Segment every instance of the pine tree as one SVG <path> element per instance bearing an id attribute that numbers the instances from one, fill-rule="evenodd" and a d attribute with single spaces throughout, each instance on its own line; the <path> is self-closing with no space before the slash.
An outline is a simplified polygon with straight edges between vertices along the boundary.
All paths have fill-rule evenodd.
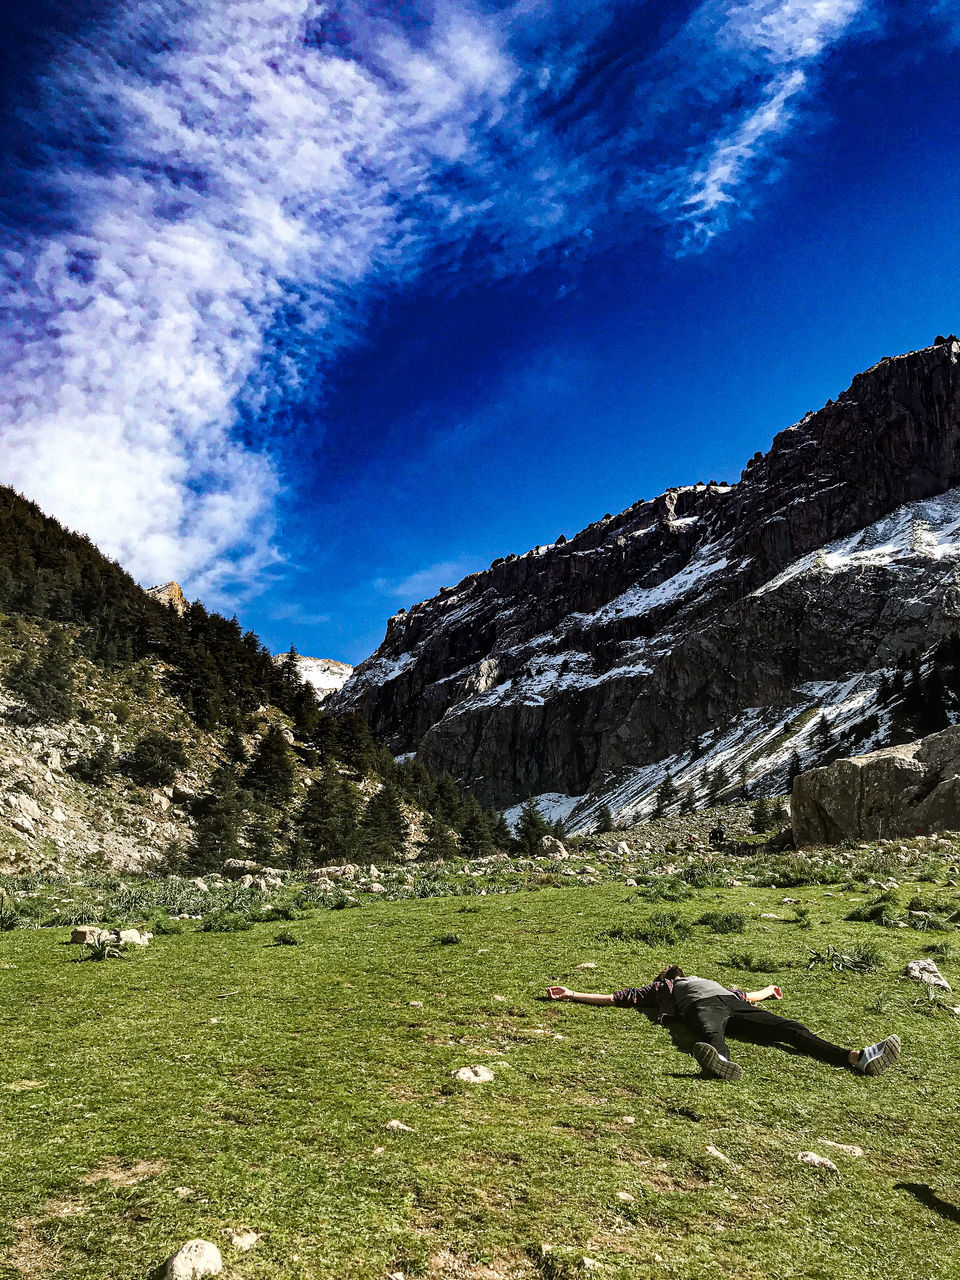
<path id="1" fill-rule="evenodd" d="M 361 824 L 364 847 L 371 857 L 392 858 L 397 856 L 407 836 L 408 825 L 395 786 L 386 782 L 369 802 Z"/>
<path id="2" fill-rule="evenodd" d="M 751 827 L 754 832 L 761 834 L 769 830 L 771 825 L 770 805 L 765 797 L 759 797 L 753 805 L 751 815 Z"/>
<path id="3" fill-rule="evenodd" d="M 195 802 L 193 810 L 195 820 L 194 859 L 201 870 L 219 869 L 226 859 L 240 855 L 239 834 L 250 797 L 240 790 L 233 770 L 226 766 L 221 766 L 212 775 L 206 792 Z"/>
<path id="4" fill-rule="evenodd" d="M 179 772 L 188 767 L 189 759 L 181 742 L 158 730 L 149 730 L 138 740 L 125 765 L 125 772 L 139 785 L 161 787 L 171 784 Z"/>
<path id="5" fill-rule="evenodd" d="M 293 794 L 295 779 L 294 758 L 280 728 L 273 724 L 262 738 L 244 775 L 244 785 L 259 798 L 270 804 L 278 807 L 289 802 Z"/>
<path id="6" fill-rule="evenodd" d="M 783 797 L 777 796 L 771 810 L 771 820 L 777 828 L 782 827 L 789 819 L 789 815 Z"/>
<path id="7" fill-rule="evenodd" d="M 376 745 L 372 737 L 369 726 L 364 718 L 358 712 L 350 712 L 339 720 L 337 724 L 336 757 L 345 765 L 360 775 L 364 775 L 370 772 Z"/>
<path id="8" fill-rule="evenodd" d="M 436 818 L 431 816 L 428 820 L 426 836 L 426 840 L 422 850 L 422 856 L 428 859 L 436 861 L 449 861 L 457 857 L 460 851 L 453 830 L 444 823 Z"/>
<path id="9" fill-rule="evenodd" d="M 53 721 L 68 719 L 74 714 L 74 674 L 70 644 L 61 629 L 54 629 L 41 654 L 26 654 L 12 667 L 6 682 L 31 708 L 42 720 Z"/>
<path id="10" fill-rule="evenodd" d="M 614 830 L 614 819 L 611 808 L 608 803 L 603 803 L 598 810 L 595 825 L 595 832 L 598 834 L 604 834 Z"/>
<path id="11" fill-rule="evenodd" d="M 490 813 L 477 807 L 461 828 L 461 839 L 460 850 L 464 857 L 471 860 L 488 856 L 495 850 L 494 828 Z M 510 842 L 509 830 L 507 830 L 506 843 Z"/>
<path id="12" fill-rule="evenodd" d="M 501 810 L 491 815 L 490 828 L 491 840 L 495 849 L 505 852 L 511 849 L 513 844 L 513 834 L 504 814 Z"/>
<path id="13" fill-rule="evenodd" d="M 532 796 L 522 806 L 517 825 L 516 836 L 516 844 L 518 852 L 527 857 L 534 856 L 538 851 L 539 843 L 543 836 L 551 834 L 550 824 L 545 820 Z"/>
<path id="14" fill-rule="evenodd" d="M 672 775 L 668 773 L 662 781 L 656 792 L 656 799 L 655 816 L 663 816 L 676 802 L 678 795 L 678 791 Z"/>
<path id="15" fill-rule="evenodd" d="M 460 793 L 453 778 L 448 772 L 444 772 L 437 781 L 432 812 L 439 820 L 453 827 L 459 826 L 461 820 L 462 802 Z"/>
<path id="16" fill-rule="evenodd" d="M 788 782 L 791 786 L 794 781 L 803 771 L 801 759 L 798 751 L 794 750 L 790 757 L 788 765 Z"/>
<path id="17" fill-rule="evenodd" d="M 723 794 L 729 786 L 729 777 L 722 762 L 714 770 L 709 779 L 708 788 L 708 804 L 713 805 L 718 804 Z"/>
<path id="18" fill-rule="evenodd" d="M 695 791 L 692 785 L 688 785 L 683 789 L 679 809 L 680 814 L 686 815 L 692 812 L 695 807 Z"/>

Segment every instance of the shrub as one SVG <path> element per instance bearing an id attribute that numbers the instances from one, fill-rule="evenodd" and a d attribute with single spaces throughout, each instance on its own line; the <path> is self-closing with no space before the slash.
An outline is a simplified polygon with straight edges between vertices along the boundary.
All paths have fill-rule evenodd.
<path id="1" fill-rule="evenodd" d="M 116 770 L 117 764 L 116 753 L 111 743 L 105 743 L 87 755 L 78 757 L 70 767 L 70 772 L 83 781 L 92 785 L 103 785 Z"/>
<path id="2" fill-rule="evenodd" d="M 21 925 L 21 916 L 13 902 L 0 894 L 0 932 L 12 931 Z"/>
<path id="3" fill-rule="evenodd" d="M 236 911 L 218 910 L 207 916 L 202 922 L 201 929 L 205 932 L 220 932 L 225 933 L 249 930 L 253 926 L 249 916 Z"/>
<path id="4" fill-rule="evenodd" d="M 274 936 L 274 944 L 278 946 L 294 946 L 300 944 L 300 939 L 288 931 L 282 931 Z"/>
<path id="5" fill-rule="evenodd" d="M 185 925 L 184 921 L 171 916 L 165 912 L 159 912 L 149 918 L 147 926 L 148 930 L 157 936 L 174 935 L 185 932 Z"/>
<path id="6" fill-rule="evenodd" d="M 634 926 L 617 926 L 600 935 L 601 939 L 626 942 L 640 942 L 648 946 L 670 946 L 689 936 L 692 930 L 691 923 L 674 913 L 664 912 L 654 912 L 641 924 Z"/>
<path id="7" fill-rule="evenodd" d="M 455 945 L 462 943 L 462 938 L 458 933 L 448 932 L 439 936 L 437 940 L 440 945 Z"/>
<path id="8" fill-rule="evenodd" d="M 881 894 L 871 902 L 862 904 L 851 911 L 847 916 L 848 920 L 858 922 L 871 922 L 887 928 L 897 927 L 902 919 L 902 912 L 898 909 L 900 901 L 899 895 L 895 891 L 889 890 Z"/>
<path id="9" fill-rule="evenodd" d="M 695 922 L 706 927 L 719 934 L 742 933 L 746 926 L 746 918 L 743 913 L 737 912 L 707 911 Z"/>
<path id="10" fill-rule="evenodd" d="M 134 747 L 126 766 L 126 772 L 138 784 L 148 786 L 165 786 L 173 782 L 178 772 L 188 766 L 188 760 L 183 744 L 158 730 L 152 730 L 144 734 Z"/>

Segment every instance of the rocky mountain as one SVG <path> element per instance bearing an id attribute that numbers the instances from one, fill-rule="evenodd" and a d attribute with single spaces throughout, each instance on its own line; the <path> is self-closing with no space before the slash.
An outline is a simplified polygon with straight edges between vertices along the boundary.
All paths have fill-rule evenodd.
<path id="1" fill-rule="evenodd" d="M 353 672 L 354 668 L 348 664 L 331 659 L 322 659 L 296 654 L 296 664 L 301 679 L 314 689 L 317 699 L 321 702 L 342 688 Z M 289 657 L 289 653 L 276 655 L 275 660 L 278 665 L 282 665 Z"/>
<path id="2" fill-rule="evenodd" d="M 593 523 L 573 538 L 502 559 L 389 621 L 384 641 L 327 705 L 360 710 L 396 752 L 414 752 L 434 770 L 448 769 L 483 802 L 510 805 L 534 795 L 547 813 L 582 828 L 605 802 L 624 818 L 648 812 L 665 777 L 683 793 L 712 785 L 715 796 L 746 788 L 766 794 L 785 789 L 791 755 L 810 767 L 838 740 L 863 751 L 887 741 L 892 711 L 885 687 L 899 655 L 928 648 L 957 627 L 960 614 L 960 343 L 951 335 L 926 349 L 879 361 L 825 407 L 779 433 L 767 454 L 755 453 L 735 485 L 713 483 L 677 488 Z"/>

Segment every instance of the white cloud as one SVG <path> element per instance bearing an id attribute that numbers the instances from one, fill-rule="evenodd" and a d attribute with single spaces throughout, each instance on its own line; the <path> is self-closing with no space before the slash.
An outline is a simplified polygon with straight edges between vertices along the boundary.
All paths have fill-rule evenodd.
<path id="1" fill-rule="evenodd" d="M 391 598 L 406 600 L 413 603 L 430 598 L 443 587 L 455 585 L 466 576 L 486 567 L 473 558 L 462 559 L 435 563 L 415 571 L 402 579 L 394 580 L 382 578 L 376 579 L 373 585 L 378 592 Z"/>
<path id="2" fill-rule="evenodd" d="M 587 246 L 615 208 L 680 224 L 687 248 L 700 248 L 743 206 L 779 139 L 795 125 L 818 59 L 868 10 L 865 0 L 754 0 L 738 5 L 705 0 L 670 49 L 622 68 L 635 106 L 635 128 L 610 139 L 601 93 L 567 135 L 550 114 L 591 60 L 591 43 L 623 5 L 527 0 L 485 11 L 468 0 L 437 0 L 406 27 L 383 4 L 313 0 L 141 0 L 82 43 L 63 47 L 34 121 L 45 159 L 44 182 L 65 214 L 56 231 L 28 230 L 7 248 L 0 267 L 10 321 L 0 340 L 5 383 L 0 475 L 150 582 L 178 577 L 191 595 L 225 602 L 275 567 L 273 513 L 284 486 L 270 452 L 270 409 L 351 339 L 378 287 L 417 270 L 427 252 L 443 246 L 453 255 L 482 228 L 490 271 L 525 271 L 540 251 L 563 244 Z M 421 571 L 390 590 L 419 597 L 430 589 L 410 584 L 462 572 L 447 564 Z M 315 38 L 325 21 L 344 21 L 349 40 Z M 624 196 L 616 177 L 630 161 L 638 169 Z M 724 106 L 730 87 L 742 89 L 745 106 Z M 661 160 L 633 160 L 636 139 Z"/>

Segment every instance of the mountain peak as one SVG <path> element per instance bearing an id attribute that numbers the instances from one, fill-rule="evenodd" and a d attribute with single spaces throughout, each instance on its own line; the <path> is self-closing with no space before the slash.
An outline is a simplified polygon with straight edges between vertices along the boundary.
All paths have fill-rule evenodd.
<path id="1" fill-rule="evenodd" d="M 174 580 L 169 582 L 146 589 L 146 594 L 161 603 L 172 607 L 179 616 L 183 616 L 189 606 L 188 602 L 179 584 Z"/>

